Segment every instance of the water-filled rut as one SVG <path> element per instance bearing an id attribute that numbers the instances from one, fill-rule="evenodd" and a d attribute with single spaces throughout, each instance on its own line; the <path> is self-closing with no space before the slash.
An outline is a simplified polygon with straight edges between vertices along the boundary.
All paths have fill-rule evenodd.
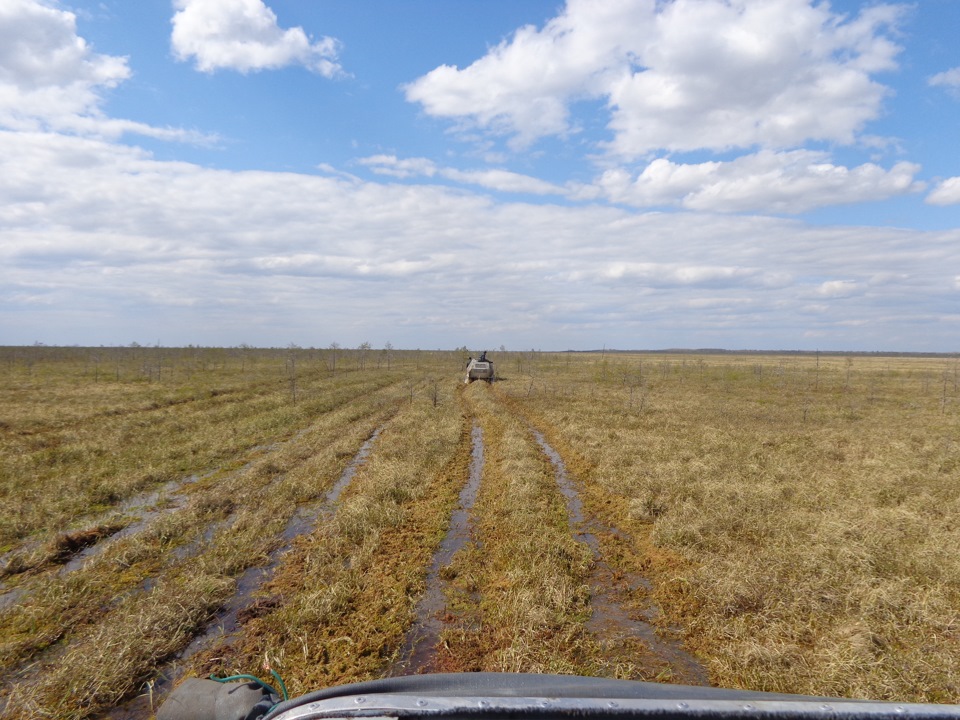
<path id="1" fill-rule="evenodd" d="M 87 519 L 86 529 L 60 534 L 55 540 L 65 547 L 58 557 L 29 558 L 41 548 L 42 543 L 26 543 L 21 547 L 0 555 L 0 610 L 10 606 L 29 594 L 30 588 L 25 585 L 10 587 L 11 581 L 3 579 L 8 576 L 19 582 L 18 576 L 36 573 L 54 572 L 61 577 L 80 569 L 88 562 L 101 556 L 118 543 L 142 532 L 157 520 L 184 509 L 191 499 L 190 492 L 199 482 L 218 475 L 221 481 L 228 476 L 237 476 L 250 470 L 255 464 L 252 458 L 238 468 L 230 470 L 218 468 L 199 475 L 193 474 L 169 481 L 158 487 L 125 499 L 103 514 Z M 253 458 L 291 444 L 309 431 L 304 428 L 287 440 L 251 447 L 245 452 L 248 457 Z M 190 555 L 190 548 L 182 548 L 174 552 L 175 559 L 181 560 Z"/>
<path id="2" fill-rule="evenodd" d="M 475 422 L 471 432 L 471 460 L 468 480 L 461 491 L 458 508 L 452 514 L 448 531 L 434 555 L 426 580 L 426 589 L 415 610 L 416 618 L 406 637 L 400 656 L 400 660 L 388 673 L 393 676 L 431 671 L 440 634 L 444 626 L 443 617 L 446 606 L 444 593 L 445 583 L 442 577 L 442 570 L 450 564 L 455 554 L 465 546 L 471 536 L 470 512 L 476 499 L 480 484 L 484 462 L 482 429 Z"/>
<path id="3" fill-rule="evenodd" d="M 301 508 L 293 514 L 281 536 L 283 543 L 269 554 L 267 563 L 248 568 L 237 578 L 235 593 L 223 606 L 212 621 L 169 663 L 158 672 L 144 687 L 144 693 L 102 715 L 105 720 L 139 720 L 149 717 L 173 686 L 185 674 L 185 662 L 201 651 L 209 648 L 216 643 L 229 644 L 234 639 L 230 636 L 239 629 L 243 612 L 254 602 L 253 596 L 271 577 L 297 537 L 312 532 L 320 521 L 331 519 L 341 495 L 351 482 L 358 469 L 368 457 L 383 428 L 381 426 L 366 440 L 321 502 Z"/>
<path id="4" fill-rule="evenodd" d="M 237 578 L 236 592 L 205 631 L 196 637 L 181 654 L 180 660 L 188 659 L 220 637 L 235 632 L 239 626 L 238 617 L 241 612 L 251 601 L 253 594 L 269 580 L 285 553 L 290 550 L 293 542 L 297 537 L 312 532 L 320 519 L 330 519 L 341 494 L 350 483 L 360 465 L 365 461 L 383 428 L 379 428 L 366 440 L 357 453 L 344 469 L 337 481 L 320 504 L 301 508 L 291 517 L 281 536 L 283 544 L 269 554 L 267 564 L 249 568 Z"/>
<path id="5" fill-rule="evenodd" d="M 94 527 L 106 525 L 121 518 L 128 518 L 128 523 L 111 532 L 92 533 L 89 542 L 77 545 L 77 549 L 64 557 L 56 572 L 62 575 L 78 570 L 87 561 L 101 554 L 112 544 L 141 531 L 152 522 L 163 515 L 182 509 L 189 499 L 183 491 L 199 480 L 200 476 L 193 475 L 177 480 L 168 482 L 159 488 L 125 500 L 107 514 L 93 520 L 88 524 Z M 38 548 L 39 543 L 19 548 L 0 557 L 0 574 L 16 577 L 20 572 L 15 565 Z M 28 588 L 23 586 L 8 588 L 8 582 L 0 579 L 0 610 L 18 601 L 28 592 Z M 34 566 L 26 565 L 25 570 L 32 570 Z"/>
<path id="6" fill-rule="evenodd" d="M 652 607 L 641 610 L 633 610 L 626 601 L 632 595 L 649 592 L 651 582 L 638 574 L 614 570 L 603 560 L 598 535 L 616 531 L 586 516 L 578 491 L 569 476 L 563 459 L 538 430 L 533 430 L 534 438 L 553 466 L 558 487 L 566 502 L 569 526 L 576 539 L 591 550 L 593 561 L 590 577 L 591 595 L 591 616 L 585 625 L 609 651 L 632 640 L 631 649 L 639 642 L 649 656 L 630 658 L 635 664 L 651 668 L 658 678 L 677 680 L 686 684 L 709 685 L 709 679 L 703 665 L 675 641 L 660 635 L 654 625 L 646 620 L 656 616 L 656 609 Z"/>

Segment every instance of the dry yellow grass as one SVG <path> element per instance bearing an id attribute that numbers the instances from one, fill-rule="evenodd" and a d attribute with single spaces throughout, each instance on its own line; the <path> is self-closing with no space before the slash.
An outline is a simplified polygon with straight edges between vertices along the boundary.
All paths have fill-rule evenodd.
<path id="1" fill-rule="evenodd" d="M 263 563 L 299 504 L 319 500 L 366 437 L 410 398 L 400 374 L 342 373 L 317 378 L 313 384 L 303 384 L 295 406 L 281 389 L 289 409 L 276 397 L 278 421 L 264 439 L 273 441 L 250 450 L 248 465 L 240 467 L 237 457 L 225 468 L 183 488 L 187 502 L 169 508 L 137 533 L 104 545 L 104 550 L 77 569 L 62 575 L 55 567 L 12 577 L 26 595 L 0 613 L 0 659 L 5 670 L 2 703 L 6 717 L 29 717 L 46 714 L 61 717 L 83 717 L 126 696 L 153 673 L 161 662 L 182 647 L 233 591 L 234 578 L 246 568 Z M 220 441 L 216 431 L 201 438 L 215 448 Z M 78 458 L 78 478 L 87 466 Z M 11 483 L 7 488 L 12 495 L 19 488 Z M 22 538 L 23 548 L 33 540 Z"/>
<path id="2" fill-rule="evenodd" d="M 248 622 L 234 645 L 214 647 L 192 664 L 195 670 L 225 672 L 248 671 L 268 656 L 294 694 L 326 685 L 379 677 L 397 658 L 404 636 L 412 621 L 416 600 L 423 591 L 429 561 L 448 523 L 469 458 L 469 433 L 448 377 L 443 396 L 434 406 L 431 380 L 389 422 L 378 437 L 368 460 L 359 468 L 330 519 L 309 536 L 301 537 L 261 595 L 269 609 Z"/>
<path id="3" fill-rule="evenodd" d="M 756 689 L 888 699 L 956 702 L 960 697 L 960 567 L 955 549 L 960 546 L 960 430 L 955 361 L 902 358 L 820 358 L 808 357 L 592 357 L 572 364 L 542 364 L 534 376 L 502 387 L 547 427 L 573 459 L 590 491 L 592 507 L 634 536 L 635 562 L 651 567 L 665 622 L 681 625 L 687 642 L 706 660 L 715 684 Z"/>
<path id="4" fill-rule="evenodd" d="M 652 587 L 637 589 L 634 608 L 656 600 L 663 633 L 678 632 L 721 686 L 899 700 L 960 701 L 960 472 L 960 399 L 956 360 L 833 356 L 648 356 L 517 353 L 497 358 L 502 384 L 460 386 L 461 360 L 455 353 L 393 353 L 390 371 L 339 351 L 94 349 L 0 349 L 0 498 L 11 511 L 0 522 L 1 582 L 24 595 L 0 613 L 0 715 L 84 718 L 131 695 L 198 632 L 232 593 L 239 573 L 266 562 L 296 509 L 318 503 L 374 428 L 384 428 L 329 521 L 296 543 L 248 610 L 239 641 L 212 647 L 191 660 L 188 671 L 255 672 L 266 655 L 295 692 L 390 673 L 414 616 L 431 560 L 468 474 L 471 422 L 481 423 L 486 447 L 483 481 L 472 515 L 475 538 L 441 574 L 449 583 L 448 623 L 438 668 L 632 674 L 629 658 L 608 659 L 588 629 L 590 551 L 572 537 L 552 467 L 533 440 L 529 424 L 545 434 L 576 480 L 587 511 L 618 531 L 600 536 L 601 559 L 612 567 L 649 576 Z M 137 526 L 142 508 L 122 504 L 172 482 L 152 521 Z M 98 551 L 78 569 L 61 573 L 63 563 L 88 542 Z M 125 525 L 137 532 L 104 540 Z"/>
<path id="5" fill-rule="evenodd" d="M 75 375 L 76 367 L 65 360 L 59 369 L 34 370 L 30 376 L 8 371 L 0 388 L 0 402 L 4 409 L 0 424 L 0 496 L 9 511 L 0 518 L 0 551 L 11 549 L 28 539 L 42 543 L 51 533 L 80 523 L 93 512 L 110 509 L 129 497 L 190 474 L 233 465 L 258 446 L 277 441 L 303 427 L 311 417 L 401 378 L 398 373 L 331 373 L 300 367 L 297 400 L 294 404 L 283 364 L 267 363 L 255 374 L 249 363 L 242 372 L 208 372 L 185 383 L 132 381 L 124 383 Z"/>

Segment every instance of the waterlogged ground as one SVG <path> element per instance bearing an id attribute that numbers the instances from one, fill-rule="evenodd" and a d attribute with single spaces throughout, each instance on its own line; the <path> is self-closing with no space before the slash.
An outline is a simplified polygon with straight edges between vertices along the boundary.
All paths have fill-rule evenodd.
<path id="1" fill-rule="evenodd" d="M 280 672 L 293 695 L 334 684 L 407 673 L 480 670 L 565 673 L 885 699 L 957 702 L 960 697 L 960 569 L 955 553 L 959 462 L 956 368 L 938 360 L 867 361 L 625 357 L 511 354 L 500 360 L 501 383 L 462 385 L 461 359 L 453 353 L 351 355 L 344 351 L 167 351 L 139 349 L 111 356 L 31 355 L 23 348 L 5 363 L 0 422 L 2 500 L 19 513 L 0 523 L 0 709 L 3 717 L 148 718 L 179 679 L 193 675 Z M 845 514 L 842 501 L 859 498 L 861 515 Z"/>

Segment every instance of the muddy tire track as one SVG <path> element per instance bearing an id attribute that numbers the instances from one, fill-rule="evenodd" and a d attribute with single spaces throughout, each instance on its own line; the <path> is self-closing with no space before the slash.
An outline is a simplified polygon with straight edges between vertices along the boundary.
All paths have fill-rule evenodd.
<path id="1" fill-rule="evenodd" d="M 229 477 L 250 471 L 258 460 L 295 443 L 311 431 L 311 427 L 306 427 L 284 439 L 251 447 L 229 467 L 224 466 L 198 474 L 187 475 L 120 501 L 116 507 L 100 515 L 86 519 L 82 528 L 57 534 L 49 540 L 27 543 L 0 556 L 0 610 L 23 598 L 29 589 L 21 587 L 23 580 L 20 576 L 34 577 L 54 569 L 61 575 L 79 569 L 85 562 L 98 556 L 112 544 L 141 532 L 157 519 L 183 509 L 191 499 L 191 492 L 197 487 L 204 488 L 208 479 L 223 482 Z M 328 412 L 351 405 L 358 399 L 353 396 L 342 403 L 333 403 Z"/>
<path id="2" fill-rule="evenodd" d="M 471 515 L 472 537 L 455 555 L 445 571 L 447 607 L 433 668 L 443 671 L 575 672 L 582 669 L 579 660 L 583 638 L 582 620 L 587 600 L 585 580 L 588 563 L 587 553 L 569 535 L 564 505 L 549 465 L 523 425 L 511 413 L 504 413 L 486 384 L 473 383 L 463 390 L 466 406 L 483 431 L 484 457 L 481 483 Z"/>
<path id="3" fill-rule="evenodd" d="M 20 607 L 10 607 L 5 615 L 19 611 L 33 616 L 52 613 L 61 618 L 59 626 L 50 633 L 34 636 L 32 641 L 17 647 L 17 654 L 25 661 L 50 644 L 52 653 L 61 653 L 66 649 L 54 645 L 64 634 L 74 632 L 86 624 L 97 621 L 106 613 L 129 601 L 136 595 L 153 591 L 160 575 L 175 572 L 210 546 L 217 533 L 230 530 L 245 503 L 234 492 L 249 496 L 270 493 L 283 484 L 288 474 L 276 472 L 279 466 L 267 455 L 256 465 L 252 462 L 233 472 L 216 474 L 216 484 L 194 497 L 188 505 L 186 495 L 158 509 L 151 503 L 137 522 L 129 528 L 138 531 L 115 535 L 110 541 L 93 547 L 97 552 L 69 572 L 64 568 L 42 586 L 17 588 L 22 591 L 31 589 L 39 593 L 36 599 L 24 591 Z M 178 535 L 180 522 L 200 522 L 196 537 L 186 534 Z M 4 647 L 1 658 L 6 666 L 10 648 Z M 95 613 L 82 605 L 95 601 Z M 6 623 L 15 618 L 0 616 Z M 47 663 L 53 658 L 41 658 Z M 5 671 L 4 681 L 10 680 Z"/>
<path id="4" fill-rule="evenodd" d="M 155 409 L 114 407 L 108 416 L 91 423 L 73 419 L 65 428 L 49 428 L 36 437 L 15 433 L 9 440 L 0 467 L 0 484 L 17 477 L 31 477 L 29 493 L 11 492 L 11 513 L 0 522 L 0 544 L 5 551 L 0 561 L 9 571 L 25 565 L 24 569 L 48 562 L 52 556 L 31 557 L 39 547 L 50 543 L 59 532 L 79 532 L 98 523 L 98 517 L 123 511 L 123 503 L 194 474 L 200 476 L 219 466 L 233 469 L 235 458 L 263 453 L 276 438 L 292 435 L 298 423 L 309 422 L 309 417 L 330 412 L 357 399 L 400 384 L 398 379 L 358 376 L 340 384 L 322 382 L 294 409 L 288 409 L 289 400 L 278 387 L 267 393 L 262 387 L 247 388 L 242 392 L 200 398 L 197 402 L 162 403 Z"/>
<path id="5" fill-rule="evenodd" d="M 191 671 L 201 675 L 255 669 L 268 655 L 294 694 L 330 684 L 380 677 L 399 661 L 405 638 L 416 619 L 416 601 L 423 595 L 431 561 L 443 537 L 466 477 L 470 456 L 470 427 L 459 411 L 459 400 L 435 406 L 421 399 L 407 406 L 383 433 L 375 451 L 340 499 L 335 514 L 310 534 L 301 537 L 272 578 L 239 618 L 242 626 L 235 644 L 216 645 L 198 654 L 191 664 Z"/>
<path id="6" fill-rule="evenodd" d="M 632 597 L 639 596 L 642 603 L 652 588 L 650 580 L 636 573 L 614 571 L 604 559 L 598 537 L 602 533 L 613 536 L 617 531 L 586 515 L 577 489 L 560 454 L 547 442 L 542 432 L 531 427 L 534 438 L 555 469 L 557 484 L 566 501 L 571 531 L 578 541 L 588 546 L 594 559 L 590 574 L 591 597 L 590 602 L 591 616 L 584 626 L 601 641 L 605 659 L 634 665 L 646 676 L 646 668 L 653 667 L 653 679 L 678 682 L 689 685 L 709 685 L 709 678 L 703 665 L 674 639 L 662 636 L 651 620 L 658 613 L 654 606 L 641 607 Z"/>
<path id="7" fill-rule="evenodd" d="M 522 419 L 554 469 L 558 486 L 566 501 L 570 529 L 577 541 L 590 549 L 592 561 L 589 579 L 590 589 L 590 616 L 584 625 L 601 646 L 599 673 L 608 674 L 612 670 L 619 676 L 633 675 L 640 679 L 696 685 L 710 685 L 709 675 L 704 665 L 681 644 L 682 630 L 662 624 L 659 610 L 652 599 L 655 588 L 650 578 L 611 558 L 610 552 L 619 559 L 623 547 L 632 547 L 635 540 L 585 509 L 578 482 L 568 470 L 568 464 L 547 438 L 555 433 L 548 423 L 527 413 L 520 400 L 500 392 L 494 392 L 504 410 Z M 583 472 L 582 462 L 576 466 Z"/>
<path id="8" fill-rule="evenodd" d="M 321 503 L 301 508 L 290 518 L 281 536 L 283 543 L 269 554 L 266 563 L 248 568 L 237 578 L 233 596 L 229 598 L 206 625 L 174 659 L 159 670 L 144 686 L 141 694 L 109 711 L 98 716 L 104 720 L 143 720 L 151 715 L 173 687 L 186 674 L 188 661 L 194 656 L 215 646 L 220 652 L 237 640 L 235 636 L 243 621 L 277 605 L 277 599 L 254 600 L 254 596 L 265 586 L 297 538 L 313 532 L 318 522 L 331 519 L 338 500 L 370 453 L 374 444 L 385 426 L 381 424 L 363 444 L 344 469 Z"/>
<path id="9" fill-rule="evenodd" d="M 196 475 L 189 475 L 123 501 L 109 513 L 90 520 L 83 529 L 60 533 L 47 542 L 28 543 L 0 557 L 0 609 L 10 603 L 2 594 L 17 580 L 16 576 L 31 573 L 35 574 L 56 566 L 61 566 L 60 572 L 68 572 L 78 568 L 87 559 L 101 552 L 103 548 L 102 542 L 109 539 L 114 541 L 138 532 L 151 521 L 162 514 L 183 508 L 188 498 L 180 491 L 201 478 Z"/>
<path id="10" fill-rule="evenodd" d="M 185 543 L 187 536 L 170 536 L 156 549 L 160 553 L 151 566 L 135 559 L 143 550 L 136 547 L 139 536 L 160 525 L 177 514 L 172 511 L 163 517 L 153 519 L 141 533 L 104 545 L 109 551 L 86 560 L 77 571 L 65 574 L 59 582 L 72 589 L 66 597 L 45 591 L 44 597 L 52 597 L 59 608 L 54 615 L 63 618 L 64 626 L 52 636 L 27 635 L 34 649 L 8 647 L 5 652 L 14 652 L 26 663 L 35 652 L 42 651 L 38 660 L 5 673 L 6 682 L 0 696 L 20 696 L 11 707 L 30 707 L 30 686 L 43 686 L 61 660 L 95 639 L 104 627 L 103 620 L 116 614 L 123 618 L 137 612 L 136 607 L 151 607 L 180 582 L 189 587 L 193 575 L 211 577 L 204 592 L 212 592 L 210 607 L 205 602 L 183 612 L 185 625 L 178 622 L 178 629 L 161 646 L 176 650 L 183 632 L 184 642 L 203 628 L 205 617 L 229 599 L 236 575 L 241 575 L 250 562 L 239 557 L 233 559 L 228 548 L 217 549 L 224 543 L 214 535 L 237 533 L 260 545 L 267 557 L 272 549 L 288 543 L 283 536 L 305 520 L 303 513 L 289 512 L 273 513 L 272 525 L 286 517 L 289 525 L 276 529 L 276 540 L 270 527 L 257 528 L 252 509 L 256 508 L 256 498 L 266 493 L 277 494 L 277 503 L 288 497 L 292 506 L 309 499 L 311 480 L 287 475 L 312 459 L 316 447 L 334 447 L 322 432 L 301 446 L 295 442 L 311 431 L 309 427 L 286 443 L 265 449 L 257 467 L 246 466 L 228 476 L 218 475 L 207 493 L 194 493 L 188 508 L 201 520 L 207 518 L 196 539 Z M 338 436 L 344 436 L 344 421 L 358 428 L 375 416 L 393 412 L 388 406 L 363 400 L 355 406 L 351 402 L 324 420 Z M 109 590 L 114 599 L 97 608 L 95 596 L 120 583 L 129 588 L 125 591 Z M 136 562 L 127 569 L 121 558 L 113 556 L 129 545 Z M 223 504 L 215 498 L 229 492 L 232 477 L 241 493 Z M 103 570 L 119 575 L 113 580 L 98 580 L 91 574 Z M 82 605 L 62 606 L 64 600 L 77 603 L 95 601 L 89 612 Z M 150 664 L 162 659 L 172 650 L 162 650 Z M 68 642 L 57 642 L 62 634 L 69 631 Z M 223 567 L 211 575 L 207 566 Z M 210 560 L 197 556 L 214 552 Z M 144 671 L 139 664 L 134 672 L 137 676 Z M 230 585 L 216 585 L 221 577 Z"/>
<path id="11" fill-rule="evenodd" d="M 463 549 L 472 536 L 471 512 L 479 490 L 484 460 L 483 433 L 481 427 L 473 420 L 471 431 L 471 459 L 468 478 L 459 495 L 459 505 L 450 518 L 449 528 L 433 558 L 426 578 L 426 590 L 415 608 L 415 620 L 407 635 L 400 653 L 400 661 L 388 670 L 387 675 L 395 676 L 436 671 L 437 658 L 436 653 L 445 624 L 444 617 L 447 607 L 446 593 L 448 584 L 444 577 L 455 554 Z"/>

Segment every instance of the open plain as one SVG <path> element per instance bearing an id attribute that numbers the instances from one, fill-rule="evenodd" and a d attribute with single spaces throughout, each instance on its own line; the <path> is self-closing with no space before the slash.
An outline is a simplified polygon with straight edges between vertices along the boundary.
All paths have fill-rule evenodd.
<path id="1" fill-rule="evenodd" d="M 806 354 L 493 353 L 498 382 L 463 384 L 464 353 L 357 349 L 52 348 L 0 348 L 0 685 L 0 714 L 6 717 L 149 717 L 168 688 L 188 675 L 278 672 L 293 695 L 327 685 L 411 672 L 480 670 L 571 673 L 811 694 L 926 702 L 960 702 L 960 368 L 955 357 Z"/>

